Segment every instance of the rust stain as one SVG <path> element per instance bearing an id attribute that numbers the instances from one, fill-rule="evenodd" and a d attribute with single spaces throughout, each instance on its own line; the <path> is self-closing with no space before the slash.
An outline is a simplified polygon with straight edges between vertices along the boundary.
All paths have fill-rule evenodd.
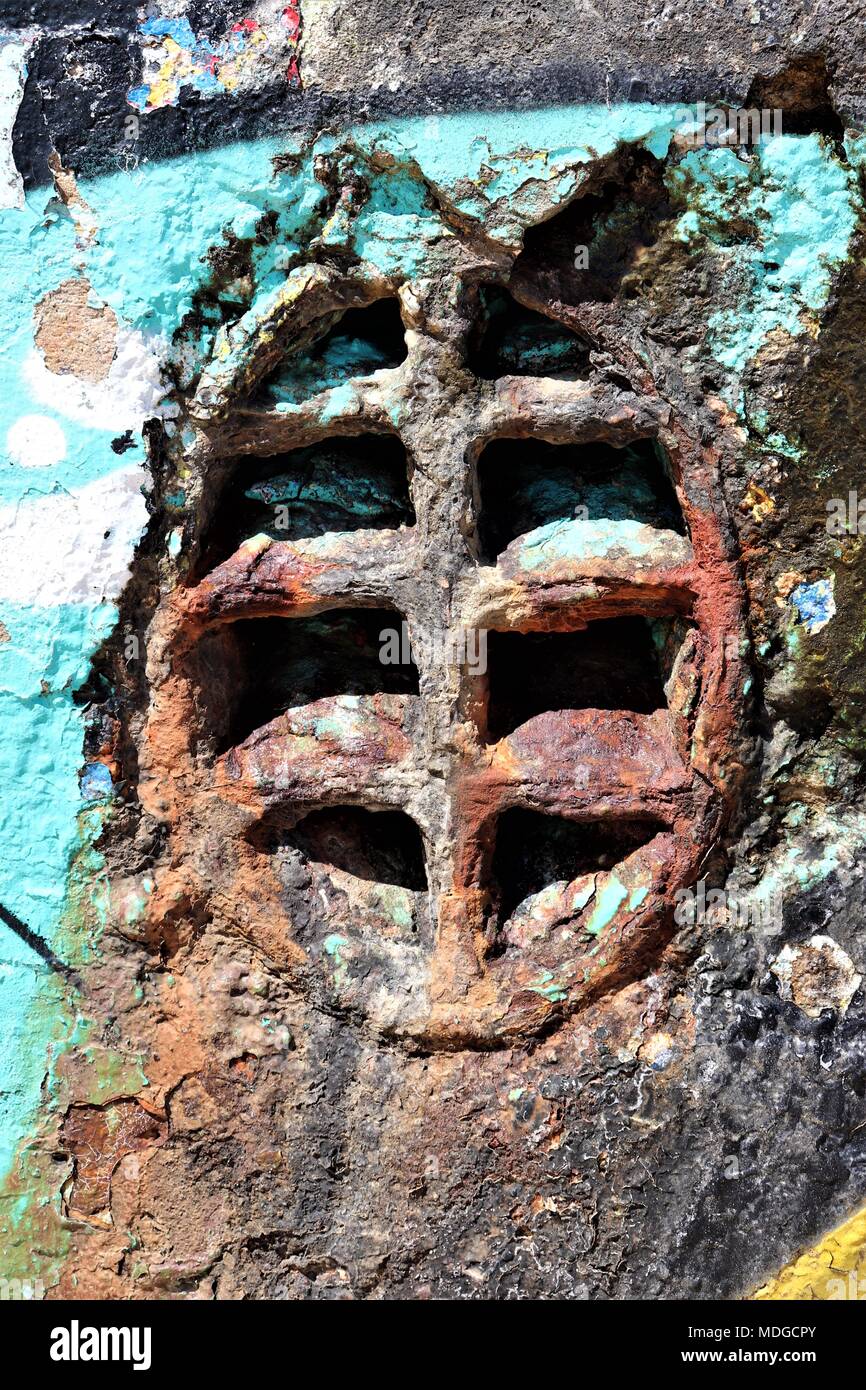
<path id="1" fill-rule="evenodd" d="M 61 1131 L 61 1145 L 74 1158 L 74 1170 L 71 1185 L 65 1196 L 66 1212 L 71 1217 L 105 1227 L 111 1225 L 111 1186 L 113 1173 L 125 1156 L 158 1146 L 166 1136 L 165 1122 L 144 1108 L 136 1099 L 122 1099 L 103 1106 L 75 1105 L 69 1110 Z"/>

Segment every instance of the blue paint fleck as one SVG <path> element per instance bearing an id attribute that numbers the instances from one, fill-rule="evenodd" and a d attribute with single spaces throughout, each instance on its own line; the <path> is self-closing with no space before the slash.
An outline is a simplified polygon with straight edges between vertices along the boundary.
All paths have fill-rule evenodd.
<path id="1" fill-rule="evenodd" d="M 110 771 L 106 765 L 99 762 L 86 764 L 80 778 L 80 787 L 82 798 L 89 801 L 103 800 L 112 796 L 113 792 L 113 783 Z"/>
<path id="2" fill-rule="evenodd" d="M 810 634 L 816 633 L 829 623 L 836 611 L 833 580 L 831 578 L 801 584 L 791 592 L 790 599 L 798 611 L 799 620 Z"/>
<path id="3" fill-rule="evenodd" d="M 155 37 L 171 37 L 180 47 L 195 48 L 197 44 L 197 40 L 188 20 L 184 18 L 174 20 L 166 18 L 155 18 L 147 21 L 140 26 L 143 34 Z"/>

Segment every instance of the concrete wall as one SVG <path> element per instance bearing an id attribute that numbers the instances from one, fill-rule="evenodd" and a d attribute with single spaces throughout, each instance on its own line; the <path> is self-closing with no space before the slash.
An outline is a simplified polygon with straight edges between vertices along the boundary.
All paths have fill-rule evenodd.
<path id="1" fill-rule="evenodd" d="M 15 6 L 0 45 L 0 234 L 6 278 L 0 341 L 0 765 L 0 1136 L 2 1273 L 51 1289 L 130 1297 L 176 1292 L 236 1296 L 729 1296 L 749 1292 L 863 1199 L 862 884 L 863 627 L 856 489 L 862 482 L 862 44 L 837 5 L 735 7 L 539 4 L 516 16 L 501 6 L 265 4 L 164 4 L 144 19 L 133 4 Z M 708 867 L 735 902 L 777 901 L 778 919 L 670 921 L 651 957 L 580 1008 L 557 1007 L 533 1035 L 498 1040 L 496 1049 L 385 1045 L 346 1001 L 306 988 L 297 959 L 253 917 L 251 883 L 236 876 L 215 903 L 189 886 L 219 875 L 193 833 L 189 785 L 154 786 L 148 724 L 168 676 L 156 641 L 166 604 L 192 580 L 216 491 L 218 439 L 263 373 L 256 354 L 275 323 L 288 372 L 309 385 L 313 403 L 296 407 L 298 434 L 363 413 L 362 391 L 338 377 L 312 381 L 306 356 L 333 318 L 292 339 L 284 292 L 316 267 L 348 273 L 370 299 L 401 292 L 432 344 L 448 316 L 428 287 L 455 275 L 510 277 L 528 231 L 609 184 L 639 209 L 634 160 L 649 159 L 664 201 L 645 237 L 598 219 L 588 233 L 590 269 L 617 243 L 604 309 L 581 320 L 611 389 L 665 401 L 711 458 L 732 569 L 740 577 L 745 628 L 729 661 L 747 666 L 735 698 L 743 728 L 727 829 L 713 832 Z M 745 148 L 706 138 L 697 102 L 781 110 L 767 137 Z M 826 527 L 837 498 L 848 508 L 843 530 Z"/>

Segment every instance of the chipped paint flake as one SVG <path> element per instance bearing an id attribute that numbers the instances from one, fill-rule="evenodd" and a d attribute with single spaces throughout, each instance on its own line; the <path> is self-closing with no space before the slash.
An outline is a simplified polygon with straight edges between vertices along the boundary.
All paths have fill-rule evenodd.
<path id="1" fill-rule="evenodd" d="M 22 178 L 15 164 L 12 146 L 12 136 L 14 124 L 23 94 L 27 70 L 26 61 L 27 47 L 17 39 L 0 34 L 0 208 L 21 208 L 24 204 L 24 187 Z"/>
<path id="2" fill-rule="evenodd" d="M 127 93 L 128 103 L 142 114 L 177 104 L 184 89 L 189 88 L 206 97 L 218 92 L 249 88 L 266 76 L 267 63 L 277 57 L 281 59 L 286 79 L 290 86 L 300 85 L 297 50 L 300 34 L 300 11 L 297 4 L 288 4 L 281 12 L 279 25 L 265 25 L 249 15 L 233 23 L 223 38 L 216 41 L 195 34 L 187 18 L 156 17 L 147 20 L 140 27 L 146 79 Z"/>

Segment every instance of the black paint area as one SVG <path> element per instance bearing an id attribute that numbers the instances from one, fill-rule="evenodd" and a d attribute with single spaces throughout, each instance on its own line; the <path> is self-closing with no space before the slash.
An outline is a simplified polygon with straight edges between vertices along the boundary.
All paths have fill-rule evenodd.
<path id="1" fill-rule="evenodd" d="M 98 35 L 82 27 L 73 35 L 49 36 L 36 43 L 28 57 L 28 76 L 13 130 L 13 156 L 27 187 L 50 181 L 49 156 L 55 149 L 64 167 L 83 173 L 123 167 L 123 151 L 133 111 L 125 97 L 137 77 L 139 47 L 129 36 L 134 24 L 134 6 L 117 5 L 114 25 L 102 18 Z"/>
<path id="2" fill-rule="evenodd" d="M 504 922 L 527 897 L 557 883 L 568 883 L 582 875 L 612 868 L 635 850 L 653 839 L 664 827 L 651 820 L 633 820 L 579 822 L 513 807 L 501 816 L 498 823 L 493 863 L 494 878 L 498 886 L 500 920 Z"/>
<path id="3" fill-rule="evenodd" d="M 403 642 L 408 661 L 383 661 L 380 656 L 386 639 L 379 637 L 383 631 L 401 633 L 402 615 L 389 609 L 353 609 L 333 611 L 311 618 L 266 618 L 237 621 L 211 641 L 210 649 L 202 652 L 201 680 L 203 695 L 215 699 L 225 733 L 223 747 L 235 745 L 288 709 L 339 695 L 418 694 L 418 671 Z"/>
<path id="4" fill-rule="evenodd" d="M 42 31 L 29 48 L 26 89 L 13 131 L 14 159 L 27 187 L 50 183 L 49 152 L 56 150 L 64 166 L 81 175 L 90 175 L 260 136 L 318 131 L 327 126 L 398 116 L 472 110 L 482 113 L 491 110 L 529 110 L 554 104 L 643 101 L 690 103 L 719 100 L 742 101 L 746 80 L 721 63 L 717 68 L 695 63 L 648 67 L 638 79 L 630 65 L 610 66 L 609 60 L 572 58 L 534 68 L 521 65 L 417 65 L 393 91 L 385 83 L 371 90 L 352 73 L 344 91 L 290 88 L 283 75 L 238 94 L 228 92 L 205 96 L 192 88 L 182 88 L 178 103 L 143 115 L 133 136 L 126 118 L 137 115 L 127 101 L 127 92 L 140 82 L 142 67 L 140 21 L 144 10 L 132 0 L 24 0 L 2 0 L 0 23 L 7 31 Z M 222 38 L 231 22 L 243 16 L 235 6 L 196 0 L 185 10 L 194 32 L 211 40 Z M 809 97 L 800 123 L 823 130 L 835 119 L 826 99 Z"/>
<path id="5" fill-rule="evenodd" d="M 97 24 L 101 30 L 134 31 L 140 6 L 135 0 L 0 0 L 0 24 L 10 30 L 26 30 L 37 28 L 48 31 L 67 29 L 73 24 L 83 29 Z"/>
<path id="6" fill-rule="evenodd" d="M 291 355 L 263 384 L 258 397 L 267 408 L 281 402 L 300 403 L 326 389 L 332 389 L 350 380 L 367 377 L 378 371 L 398 367 L 407 356 L 404 329 L 397 299 L 386 297 L 368 306 L 349 310 L 317 341 L 305 350 Z"/>
<path id="7" fill-rule="evenodd" d="M 496 742 L 529 720 L 548 711 L 588 709 L 623 710 L 646 714 L 667 707 L 658 649 L 648 621 L 636 616 L 593 621 L 584 631 L 569 633 L 533 633 L 489 632 L 488 637 L 488 663 L 489 685 L 488 737 Z"/>
<path id="8" fill-rule="evenodd" d="M 353 806 L 341 806 L 314 811 L 307 815 L 286 838 L 285 843 L 299 849 L 307 860 L 373 882 L 393 885 L 418 892 L 426 891 L 427 884 L 423 843 L 418 827 L 408 815 L 399 811 L 373 811 Z"/>

